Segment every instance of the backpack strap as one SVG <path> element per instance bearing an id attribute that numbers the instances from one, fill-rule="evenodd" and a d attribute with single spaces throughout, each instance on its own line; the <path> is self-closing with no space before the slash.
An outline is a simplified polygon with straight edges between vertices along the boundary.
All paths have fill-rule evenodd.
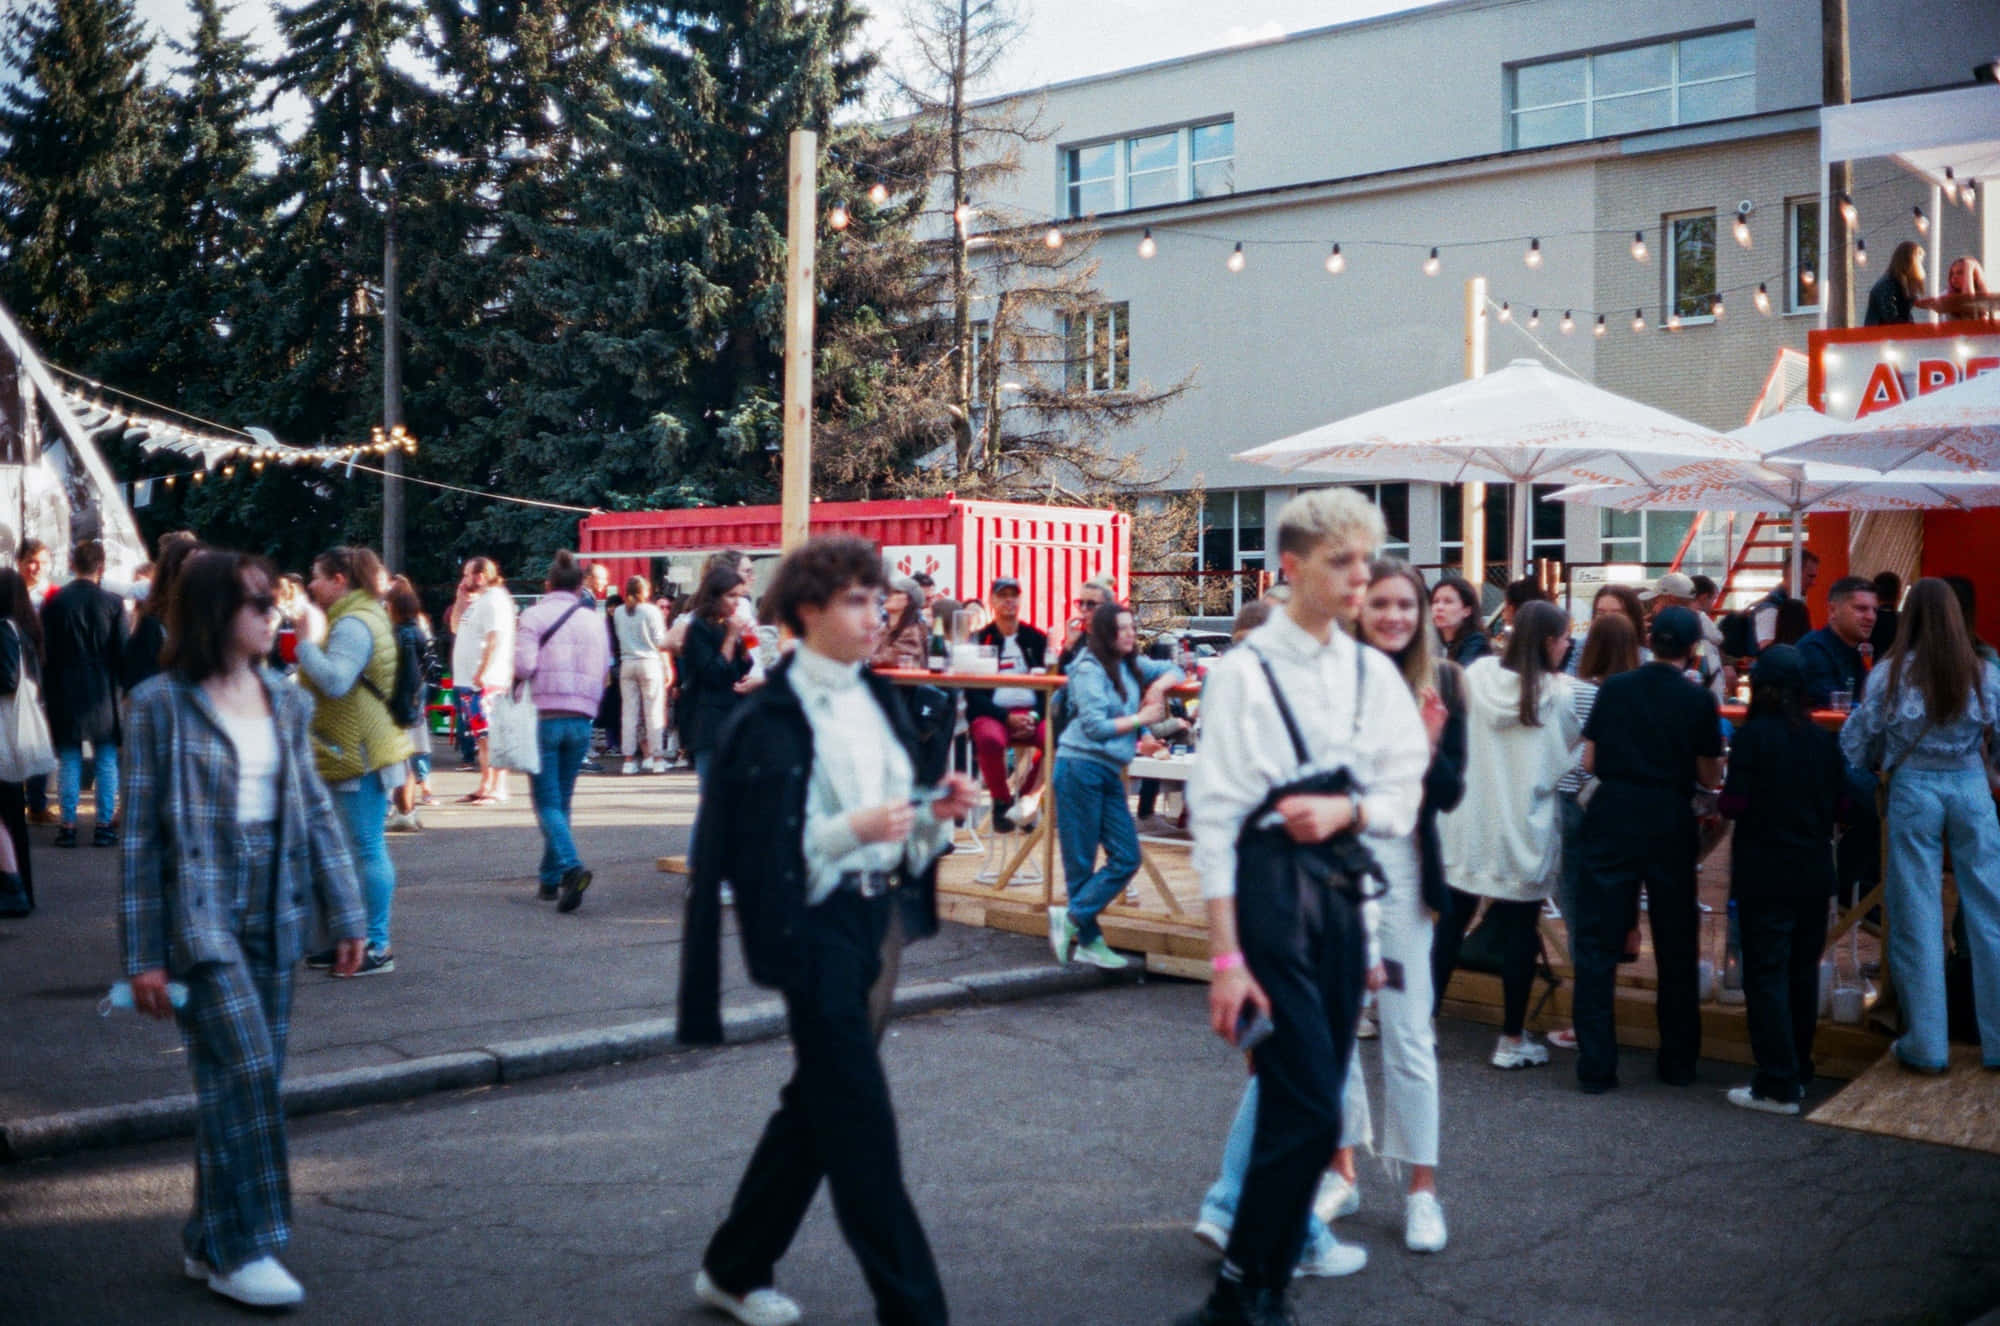
<path id="1" fill-rule="evenodd" d="M 1312 762 L 1302 731 L 1279 683 L 1268 657 L 1253 646 L 1246 644 L 1245 648 L 1257 658 L 1291 742 L 1300 768 L 1308 767 Z M 1366 665 L 1360 642 L 1353 642 L 1356 672 L 1354 706 L 1350 737 L 1350 744 L 1358 739 L 1363 721 Z"/>

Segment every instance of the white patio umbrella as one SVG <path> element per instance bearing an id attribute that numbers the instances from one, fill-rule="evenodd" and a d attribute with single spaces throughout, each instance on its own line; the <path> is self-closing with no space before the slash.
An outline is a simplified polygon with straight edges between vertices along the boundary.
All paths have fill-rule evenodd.
<path id="1" fill-rule="evenodd" d="M 1305 471 L 1350 479 L 1509 483 L 1514 486 L 1509 547 L 1512 574 L 1527 565 L 1529 511 L 1533 484 L 1606 485 L 1651 484 L 1660 470 L 1696 460 L 1757 460 L 1753 447 L 1709 429 L 1547 369 L 1540 361 L 1522 358 L 1499 370 L 1239 453 L 1235 458 L 1290 472 Z"/>
<path id="2" fill-rule="evenodd" d="M 2000 371 L 1991 371 L 1847 423 L 1828 420 L 1818 433 L 1772 453 L 1767 459 L 1787 461 L 1816 461 L 1855 466 L 1886 473 L 1906 470 L 1980 472 L 2000 471 Z"/>

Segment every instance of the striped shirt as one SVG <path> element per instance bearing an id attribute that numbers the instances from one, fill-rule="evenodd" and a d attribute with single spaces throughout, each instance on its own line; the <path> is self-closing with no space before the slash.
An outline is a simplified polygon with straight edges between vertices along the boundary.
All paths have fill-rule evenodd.
<path id="1" fill-rule="evenodd" d="M 1587 725 L 1599 688 L 1597 684 L 1577 679 L 1572 685 L 1572 709 L 1580 725 Z M 1582 789 L 1590 775 L 1585 772 L 1582 761 L 1582 751 L 1580 747 L 1575 765 L 1557 782 L 1557 792 L 1563 795 L 1576 796 Z"/>

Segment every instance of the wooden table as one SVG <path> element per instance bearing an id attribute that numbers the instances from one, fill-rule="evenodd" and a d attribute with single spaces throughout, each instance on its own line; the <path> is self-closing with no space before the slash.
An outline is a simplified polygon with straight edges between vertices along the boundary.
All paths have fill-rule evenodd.
<path id="1" fill-rule="evenodd" d="M 1850 716 L 1850 711 L 1819 709 L 1812 712 L 1812 719 L 1817 726 L 1838 732 Z M 1735 725 L 1740 725 L 1747 719 L 1748 713 L 1747 705 L 1732 702 L 1721 705 L 1721 716 Z"/>

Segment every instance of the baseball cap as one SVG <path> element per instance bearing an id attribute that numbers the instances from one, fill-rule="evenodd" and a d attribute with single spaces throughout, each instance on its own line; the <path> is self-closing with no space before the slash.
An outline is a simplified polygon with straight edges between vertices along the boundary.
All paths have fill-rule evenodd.
<path id="1" fill-rule="evenodd" d="M 1677 572 L 1670 572 L 1661 576 L 1651 589 L 1640 591 L 1639 598 L 1648 601 L 1661 596 L 1677 598 L 1693 599 L 1697 593 L 1692 578 L 1685 574 Z"/>
<path id="2" fill-rule="evenodd" d="M 1698 618 L 1691 609 L 1676 604 L 1662 609 L 1654 616 L 1649 633 L 1650 642 L 1655 652 L 1672 658 L 1683 657 L 1701 637 Z"/>
<path id="3" fill-rule="evenodd" d="M 1004 576 L 995 578 L 990 584 L 989 594 L 1012 593 L 1020 593 L 1022 588 L 1020 581 L 1017 578 Z"/>

